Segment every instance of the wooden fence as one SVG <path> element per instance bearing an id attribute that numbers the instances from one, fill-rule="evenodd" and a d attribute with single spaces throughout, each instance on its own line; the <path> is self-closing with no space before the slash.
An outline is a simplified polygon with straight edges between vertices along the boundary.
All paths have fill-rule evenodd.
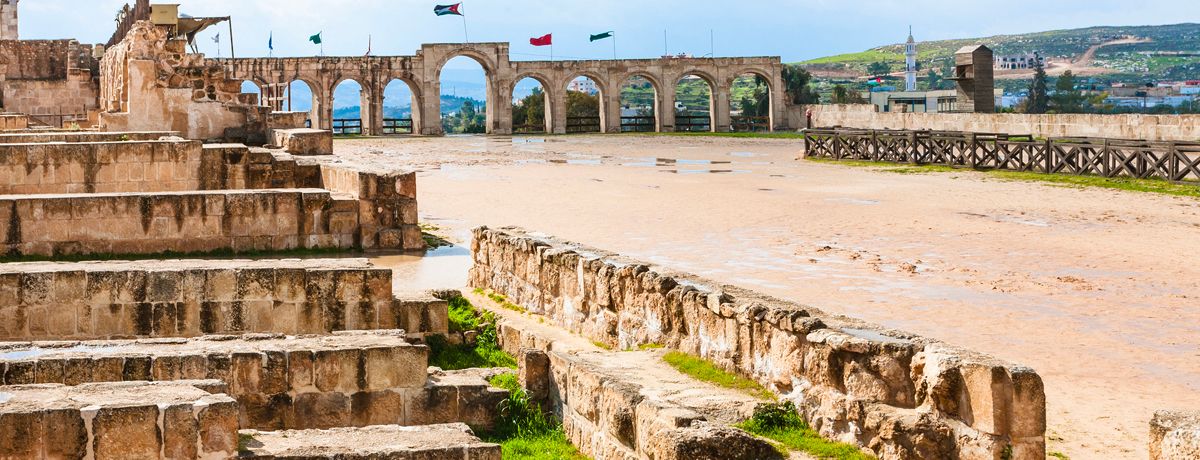
<path id="1" fill-rule="evenodd" d="M 1099 138 L 1061 138 L 1039 139 L 1029 135 L 1013 135 L 994 133 L 853 129 L 804 129 L 805 156 L 818 158 L 956 166 L 973 168 L 1118 177 L 1188 181 L 1200 180 L 1200 142 L 1158 141 Z"/>

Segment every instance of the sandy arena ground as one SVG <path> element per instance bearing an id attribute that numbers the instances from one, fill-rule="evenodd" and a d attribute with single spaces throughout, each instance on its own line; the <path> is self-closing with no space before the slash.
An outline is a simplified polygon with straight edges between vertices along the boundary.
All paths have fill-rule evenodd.
<path id="1" fill-rule="evenodd" d="M 1045 378 L 1049 415 L 1048 448 L 1076 459 L 1147 458 L 1148 421 L 1156 408 L 1200 409 L 1200 268 L 1194 251 L 1200 247 L 1200 200 L 1095 189 L 1076 189 L 990 179 L 977 172 L 902 174 L 796 160 L 800 141 L 651 136 L 562 136 L 546 138 L 464 137 L 337 141 L 338 156 L 419 170 L 421 217 L 461 237 L 472 225 L 518 225 L 889 326 L 941 339 L 1035 368 Z"/>

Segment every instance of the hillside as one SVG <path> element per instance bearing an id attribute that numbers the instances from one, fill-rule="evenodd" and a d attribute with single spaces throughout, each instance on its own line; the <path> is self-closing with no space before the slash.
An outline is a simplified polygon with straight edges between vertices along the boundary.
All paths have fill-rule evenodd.
<path id="1" fill-rule="evenodd" d="M 1200 23 L 1156 26 L 1099 27 L 964 39 L 919 42 L 918 61 L 923 69 L 944 69 L 951 65 L 954 52 L 961 47 L 981 43 L 987 45 L 1000 55 L 1038 52 L 1050 62 L 1049 70 L 1052 75 L 1069 69 L 1081 75 L 1107 75 L 1119 80 L 1200 78 Z M 875 62 L 887 62 L 896 72 L 904 67 L 904 44 L 898 43 L 855 53 L 820 58 L 798 63 L 820 76 L 851 77 L 865 75 L 867 66 Z M 1022 78 L 1021 71 L 998 77 Z"/>

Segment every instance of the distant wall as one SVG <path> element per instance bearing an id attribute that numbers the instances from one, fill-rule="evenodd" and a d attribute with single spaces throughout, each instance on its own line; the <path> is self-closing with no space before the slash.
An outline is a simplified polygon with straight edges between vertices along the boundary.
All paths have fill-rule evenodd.
<path id="1" fill-rule="evenodd" d="M 1133 114 L 1111 115 L 1083 114 L 1049 114 L 1041 115 L 1019 114 L 913 113 L 886 113 L 876 112 L 875 106 L 867 104 L 827 105 L 795 106 L 788 110 L 795 127 L 803 128 L 806 110 L 812 109 L 815 127 L 829 127 L 838 126 L 868 129 L 928 130 L 985 132 L 989 133 L 1026 134 L 1043 137 L 1097 137 L 1153 140 L 1158 141 L 1173 140 L 1200 141 L 1200 115 L 1151 115 Z"/>
<path id="2" fill-rule="evenodd" d="M 618 350 L 654 343 L 706 358 L 724 368 L 754 379 L 797 404 L 811 425 L 829 438 L 854 440 L 884 459 L 924 459 L 931 458 L 1000 459 L 1007 450 L 1013 459 L 1045 459 L 1045 393 L 1040 376 L 1032 370 L 922 337 L 830 314 L 801 305 L 691 276 L 667 271 L 600 250 L 514 229 L 475 229 L 472 247 L 474 262 L 469 279 L 471 287 L 491 289 L 553 323 Z"/>
<path id="3" fill-rule="evenodd" d="M 0 103 L 6 111 L 36 115 L 82 115 L 98 107 L 99 86 L 94 77 L 99 64 L 91 55 L 92 47 L 70 40 L 35 40 L 31 41 L 0 41 Z"/>

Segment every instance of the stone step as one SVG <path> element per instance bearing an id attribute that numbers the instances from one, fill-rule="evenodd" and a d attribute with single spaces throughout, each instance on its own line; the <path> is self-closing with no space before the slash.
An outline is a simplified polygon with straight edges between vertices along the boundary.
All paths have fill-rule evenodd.
<path id="1" fill-rule="evenodd" d="M 224 386 L 215 380 L 189 382 L 138 382 L 98 383 L 75 386 L 53 385 L 24 385 L 0 387 L 0 459 L 86 458 L 97 460 L 119 460 L 137 458 L 193 459 L 198 458 L 229 459 L 236 455 L 238 439 L 238 408 L 235 399 L 219 393 Z"/>
<path id="2" fill-rule="evenodd" d="M 42 383 L 81 384 L 87 382 L 137 381 L 162 381 L 213 379 L 227 383 L 228 394 L 239 401 L 242 427 L 275 429 L 344 426 L 375 420 L 403 423 L 405 412 L 391 407 L 362 404 L 366 401 L 391 398 L 404 402 L 423 399 L 427 380 L 428 349 L 422 345 L 411 345 L 404 340 L 402 331 L 356 331 L 327 336 L 288 336 L 276 335 L 210 336 L 191 339 L 157 339 L 130 341 L 50 342 L 0 345 L 1 383 L 8 385 Z"/>
<path id="3" fill-rule="evenodd" d="M 320 460 L 380 460 L 403 459 L 440 460 L 501 460 L 501 449 L 499 445 L 480 441 L 464 423 L 405 427 L 393 425 L 384 425 L 359 428 L 341 428 L 324 430 L 272 431 L 241 430 L 240 454 L 242 459 L 281 460 L 289 459 Z"/>
<path id="4" fill-rule="evenodd" d="M 127 142 L 148 141 L 171 137 L 178 137 L 180 133 L 169 131 L 143 131 L 121 132 L 83 131 L 48 131 L 42 132 L 31 131 L 15 133 L 0 133 L 0 144 L 23 144 L 59 142 L 64 143 L 93 142 Z"/>

